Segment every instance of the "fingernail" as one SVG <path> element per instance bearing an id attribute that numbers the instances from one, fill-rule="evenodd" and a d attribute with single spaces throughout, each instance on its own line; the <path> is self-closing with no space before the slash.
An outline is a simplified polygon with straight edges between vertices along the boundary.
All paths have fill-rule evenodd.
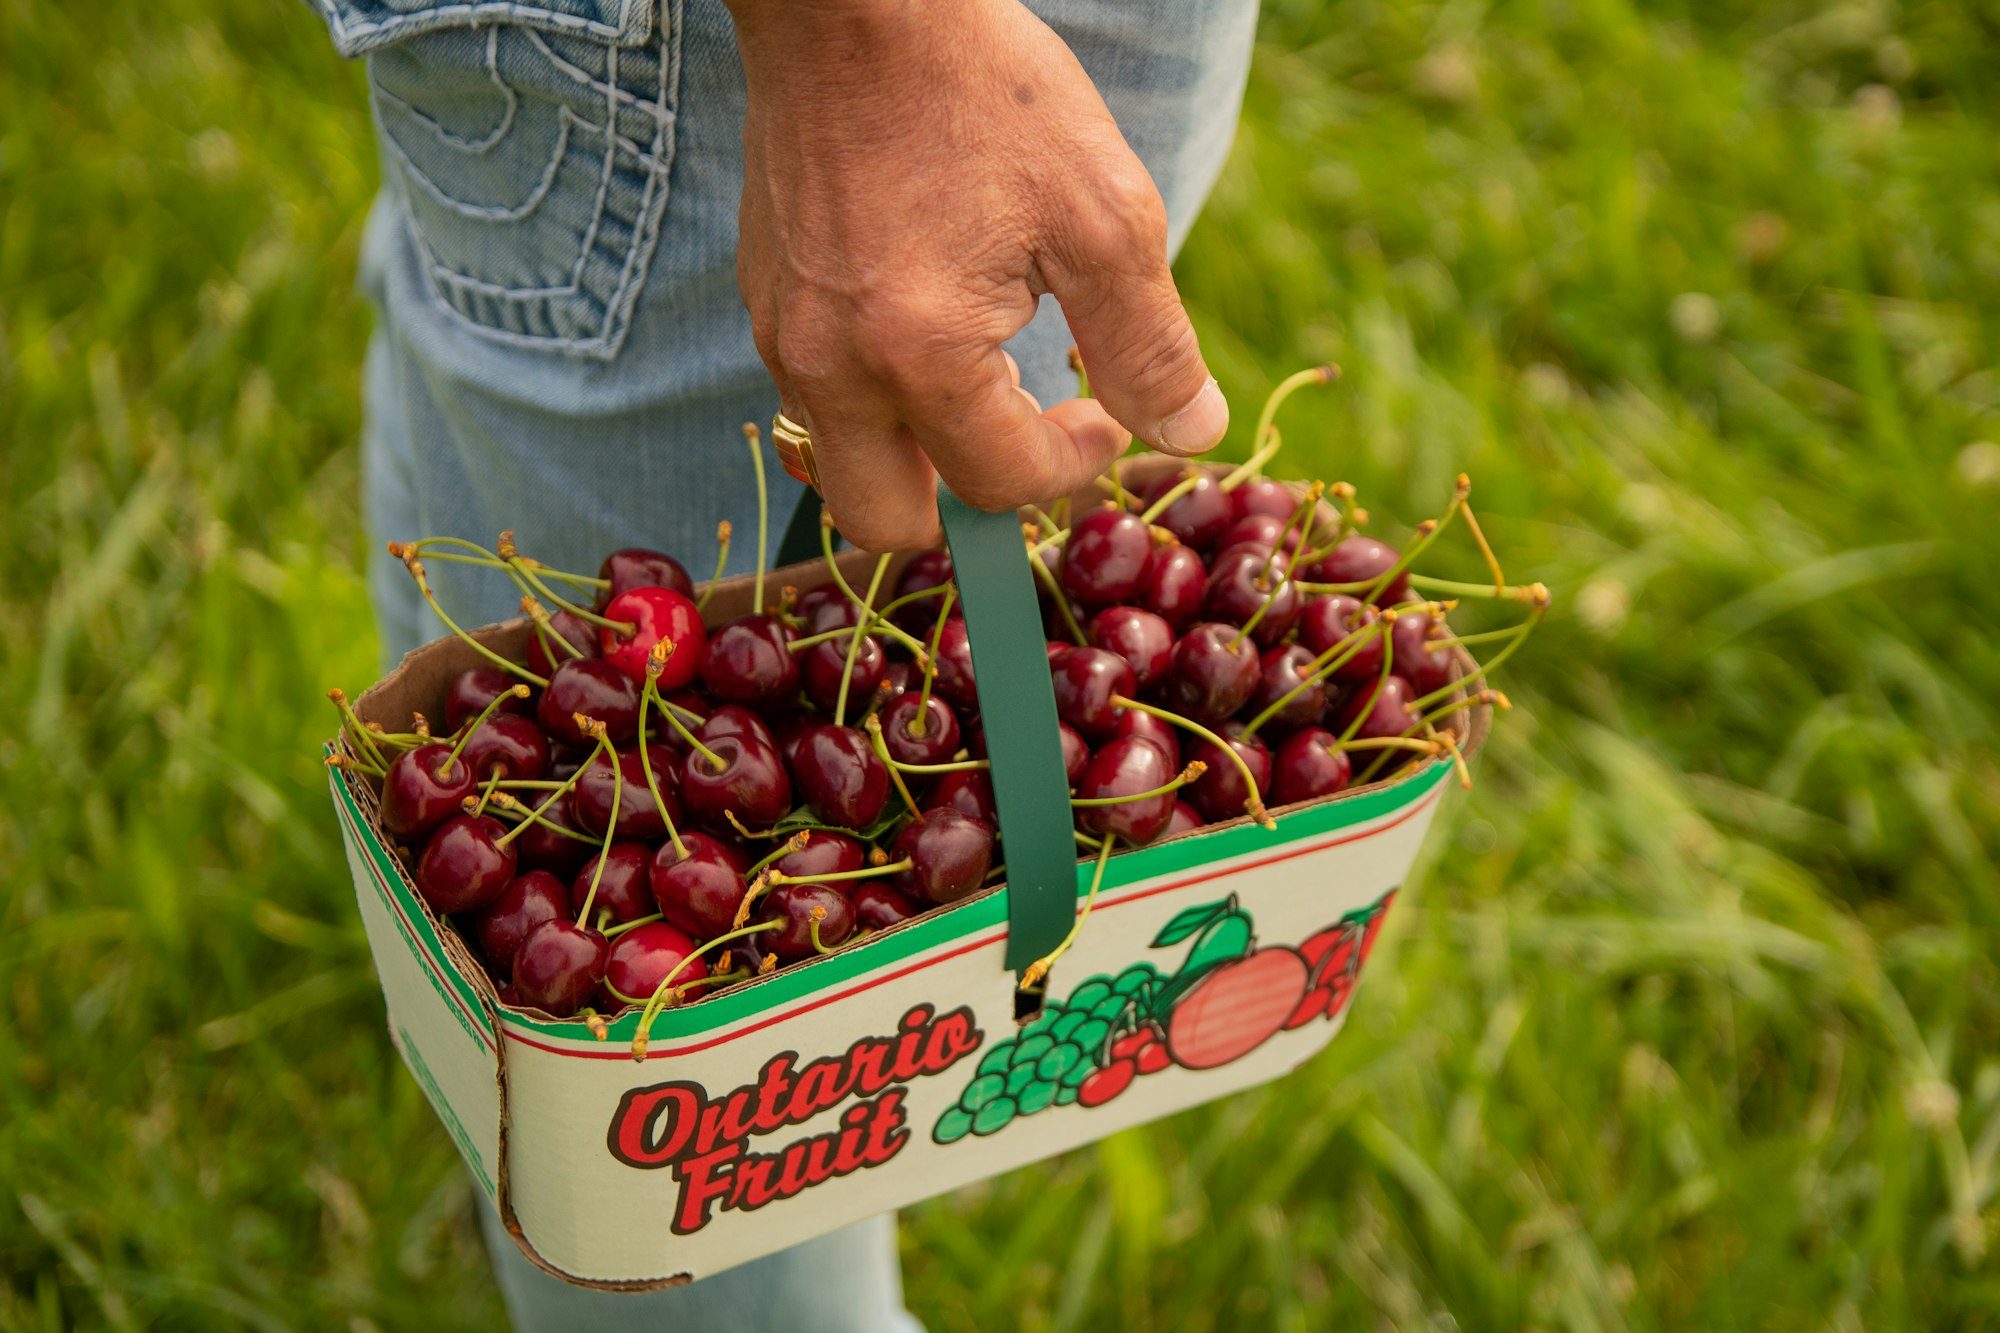
<path id="1" fill-rule="evenodd" d="M 1187 455 L 1205 452 L 1221 442 L 1229 423 L 1229 408 L 1216 380 L 1212 376 L 1189 403 L 1162 421 L 1157 432 L 1158 447 L 1168 453 Z"/>
<path id="2" fill-rule="evenodd" d="M 1042 405 L 1034 395 L 1017 384 L 1014 389 L 1030 406 L 1033 412 L 1038 415 L 1043 411 Z"/>

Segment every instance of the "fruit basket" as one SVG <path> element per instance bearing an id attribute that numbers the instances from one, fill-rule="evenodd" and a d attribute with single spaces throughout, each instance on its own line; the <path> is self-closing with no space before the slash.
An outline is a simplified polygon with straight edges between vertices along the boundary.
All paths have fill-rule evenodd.
<path id="1" fill-rule="evenodd" d="M 521 1250 L 542 1267 L 580 1285 L 633 1290 L 681 1283 L 1284 1074 L 1321 1049 L 1339 1029 L 1361 967 L 1453 777 L 1479 749 L 1489 725 L 1489 692 L 1456 695 L 1435 747 L 1376 782 L 1215 822 L 1138 846 L 1079 857 L 1034 577 L 1017 516 L 978 514 L 940 495 L 984 721 L 1007 880 L 794 963 L 677 1005 L 560 1018 L 506 998 L 459 929 L 431 907 L 382 824 L 379 781 L 343 762 L 355 733 L 329 743 L 331 789 L 397 1047 Z M 356 701 L 351 720 L 385 729 L 445 712 L 451 683 L 493 653 L 520 659 L 536 629 L 525 618 L 427 644 Z M 863 583 L 873 559 L 850 552 L 772 570 L 771 581 L 808 594 L 841 571 L 846 585 Z M 742 615 L 762 589 L 747 576 L 714 584 L 702 614 L 713 624 Z M 1139 491 L 1183 476 L 1183 463 L 1132 459 L 1117 485 Z M 1475 669 L 1463 646 L 1451 647 L 1460 675 Z"/>

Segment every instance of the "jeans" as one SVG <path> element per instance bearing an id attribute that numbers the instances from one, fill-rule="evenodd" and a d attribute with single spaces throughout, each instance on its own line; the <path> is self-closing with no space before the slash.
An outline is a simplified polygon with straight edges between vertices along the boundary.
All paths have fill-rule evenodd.
<path id="1" fill-rule="evenodd" d="M 378 539 L 452 534 L 488 544 L 512 527 L 523 550 L 559 567 L 591 572 L 606 551 L 633 544 L 674 552 L 700 578 L 713 566 L 716 521 L 734 523 L 731 573 L 755 559 L 756 496 L 740 424 L 769 419 L 777 404 L 735 287 L 734 266 L 745 90 L 731 24 L 720 0 L 314 0 L 344 55 L 366 55 L 385 180 L 364 237 L 361 281 L 381 315 L 366 358 L 363 483 L 366 524 Z M 1164 196 L 1176 249 L 1219 171 L 1234 132 L 1253 36 L 1256 0 L 1028 0 L 1074 50 Z M 917 1327 L 902 1309 L 892 1222 L 880 1218 L 690 1286 L 652 1293 L 610 1294 L 572 1287 L 532 1266 L 487 1216 L 489 1247 L 517 1329 L 705 1327 L 702 1312 L 757 1313 L 757 1328 L 888 1330 Z M 440 633 L 403 567 L 376 547 L 369 586 L 389 660 Z M 1061 311 L 1046 297 L 1034 321 L 1008 344 L 1030 392 L 1046 404 L 1074 394 Z M 467 627 L 517 615 L 509 583 L 482 570 L 435 561 L 427 569 L 441 602 Z M 771 467 L 773 546 L 799 487 Z"/>

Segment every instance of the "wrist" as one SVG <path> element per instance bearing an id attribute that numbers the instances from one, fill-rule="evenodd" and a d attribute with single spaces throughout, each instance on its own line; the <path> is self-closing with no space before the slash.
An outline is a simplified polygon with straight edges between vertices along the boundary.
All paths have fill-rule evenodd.
<path id="1" fill-rule="evenodd" d="M 935 12 L 908 0 L 723 0 L 735 26 L 740 47 L 747 49 L 807 45 L 823 48 L 830 42 L 837 48 L 864 49 L 885 36 L 919 23 L 934 21 Z"/>

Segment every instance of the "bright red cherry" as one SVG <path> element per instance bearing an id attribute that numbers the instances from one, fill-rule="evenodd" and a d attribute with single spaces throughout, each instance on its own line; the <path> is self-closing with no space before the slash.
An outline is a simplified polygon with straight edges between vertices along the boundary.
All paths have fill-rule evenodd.
<path id="1" fill-rule="evenodd" d="M 507 696 L 496 711 L 500 714 L 533 715 L 532 698 L 516 696 L 511 693 L 518 679 L 494 666 L 483 665 L 467 669 L 455 676 L 448 685 L 444 711 L 448 733 L 456 734 L 468 719 L 476 718 L 496 699 Z"/>
<path id="2" fill-rule="evenodd" d="M 469 912 L 487 906 L 502 894 L 517 870 L 517 856 L 512 844 L 499 842 L 507 828 L 492 817 L 462 814 L 442 824 L 428 839 L 418 863 L 415 879 L 420 893 L 432 908 L 442 914 Z"/>
<path id="3" fill-rule="evenodd" d="M 629 743 L 637 729 L 639 692 L 632 679 L 610 663 L 594 658 L 571 660 L 557 667 L 538 704 L 537 720 L 550 739 L 584 749 L 596 743 L 579 729 L 574 718 L 579 714 L 603 723 L 614 746 Z"/>
<path id="4" fill-rule="evenodd" d="M 797 693 L 800 681 L 799 663 L 789 648 L 790 636 L 782 621 L 772 615 L 746 615 L 727 623 L 710 636 L 700 662 L 701 683 L 712 696 L 729 704 L 762 705 L 788 699 Z"/>
<path id="5" fill-rule="evenodd" d="M 670 975 L 676 986 L 706 978 L 709 973 L 706 959 L 696 953 L 697 942 L 685 932 L 667 922 L 650 922 L 623 932 L 611 943 L 604 977 L 606 1008 L 614 1012 L 633 1000 L 644 1004 Z"/>
<path id="6" fill-rule="evenodd" d="M 766 827 L 783 817 L 792 806 L 792 783 L 775 748 L 747 735 L 722 735 L 704 743 L 723 765 L 718 769 L 701 751 L 690 751 L 682 761 L 681 798 L 691 816 L 720 828 L 728 827 L 728 814 L 750 827 Z"/>
<path id="7" fill-rule="evenodd" d="M 501 976 L 510 978 L 515 954 L 526 935 L 545 921 L 573 916 L 568 893 L 561 880 L 544 870 L 528 870 L 512 879 L 495 900 L 477 914 L 473 927 L 483 954 Z"/>
<path id="8" fill-rule="evenodd" d="M 919 691 L 898 695 L 881 711 L 880 722 L 886 748 L 898 763 L 927 765 L 947 762 L 961 745 L 961 728 L 953 710 L 934 694 L 926 701 Z M 922 720 L 921 734 L 916 728 L 920 716 Z"/>
<path id="9" fill-rule="evenodd" d="M 1252 697 L 1261 673 L 1261 661 L 1254 642 L 1248 636 L 1240 639 L 1237 625 L 1208 623 L 1195 626 L 1176 642 L 1172 664 L 1156 688 L 1166 709 L 1203 724 L 1213 724 L 1235 713 Z"/>
<path id="10" fill-rule="evenodd" d="M 414 841 L 462 812 L 463 800 L 477 791 L 478 778 L 463 756 L 452 760 L 450 746 L 432 741 L 397 755 L 388 765 L 380 800 L 380 823 L 392 837 Z"/>
<path id="11" fill-rule="evenodd" d="M 1176 776 L 1178 762 L 1149 742 L 1132 738 L 1110 741 L 1095 753 L 1075 789 L 1079 798 L 1130 797 L 1162 787 Z M 1176 799 L 1173 790 L 1143 799 L 1121 800 L 1114 804 L 1076 807 L 1076 823 L 1087 832 L 1101 836 L 1110 832 L 1129 845 L 1145 845 L 1163 836 L 1171 820 Z"/>
<path id="12" fill-rule="evenodd" d="M 744 874 L 750 863 L 734 847 L 702 832 L 683 832 L 680 845 L 686 852 L 684 856 L 671 840 L 655 850 L 650 871 L 651 886 L 657 906 L 667 920 L 700 940 L 712 939 L 730 930 L 747 888 Z"/>
<path id="13" fill-rule="evenodd" d="M 967 896 L 981 888 L 991 864 L 994 841 L 993 826 L 950 807 L 927 811 L 922 817 L 905 826 L 894 841 L 890 853 L 893 860 L 911 860 L 912 868 L 896 873 L 894 881 L 896 889 L 932 903 L 945 904 Z"/>
<path id="14" fill-rule="evenodd" d="M 636 684 L 647 678 L 650 654 L 655 644 L 663 641 L 672 645 L 657 685 L 663 692 L 687 686 L 701 666 L 707 641 L 707 632 L 692 597 L 667 587 L 637 587 L 620 594 L 607 603 L 602 614 L 609 620 L 635 625 L 635 629 L 626 635 L 605 626 L 598 631 L 601 655 Z"/>
<path id="15" fill-rule="evenodd" d="M 1324 728 L 1308 727 L 1295 732 L 1280 745 L 1273 759 L 1271 783 L 1271 805 L 1284 805 L 1334 794 L 1346 787 L 1352 777 L 1351 762 L 1347 753 L 1334 748 L 1338 739 Z"/>
<path id="16" fill-rule="evenodd" d="M 1354 584 L 1371 583 L 1396 566 L 1401 561 L 1401 554 L 1393 548 L 1370 537 L 1355 534 L 1347 537 L 1330 552 L 1303 571 L 1300 576 L 1309 582 Z M 1395 605 L 1412 599 L 1406 572 L 1397 576 L 1373 601 L 1379 605 Z"/>
<path id="17" fill-rule="evenodd" d="M 1168 621 L 1156 613 L 1131 606 L 1114 606 L 1101 611 L 1090 621 L 1089 636 L 1095 646 L 1118 654 L 1129 664 L 1139 689 L 1145 689 L 1164 674 L 1170 663 L 1175 634 Z"/>
<path id="18" fill-rule="evenodd" d="M 610 949 L 609 941 L 598 931 L 582 927 L 567 919 L 555 919 L 537 926 L 526 936 L 515 956 L 513 983 L 522 1003 L 561 1018 L 572 1015 L 589 1002 L 605 975 Z"/>
<path id="19" fill-rule="evenodd" d="M 1386 637 L 1375 633 L 1358 646 L 1348 640 L 1351 635 L 1373 626 L 1379 619 L 1379 612 L 1372 606 L 1366 607 L 1356 598 L 1342 594 L 1309 596 L 1302 610 L 1298 626 L 1299 642 L 1317 656 L 1323 656 L 1338 645 L 1354 649 L 1353 654 L 1332 672 L 1335 680 L 1348 683 L 1372 680 L 1380 675 Z"/>
<path id="20" fill-rule="evenodd" d="M 685 567 L 673 557 L 664 553 L 643 548 L 624 548 L 605 556 L 597 576 L 608 581 L 608 587 L 598 590 L 596 604 L 601 612 L 612 600 L 626 592 L 641 587 L 664 587 L 688 597 L 694 596 L 694 583 Z"/>
<path id="21" fill-rule="evenodd" d="M 1149 528 L 1138 516 L 1113 505 L 1091 509 L 1076 520 L 1062 551 L 1060 582 L 1064 589 L 1090 610 L 1133 599 L 1143 586 L 1153 543 Z"/>
<path id="22" fill-rule="evenodd" d="M 867 828 L 879 818 L 889 795 L 889 774 L 864 733 L 857 728 L 827 724 L 808 732 L 802 740 L 793 770 L 798 792 L 823 822 L 852 830 Z"/>
<path id="23" fill-rule="evenodd" d="M 1074 647 L 1051 664 L 1052 684 L 1058 717 L 1088 740 L 1108 736 L 1115 726 L 1119 709 L 1111 702 L 1114 696 L 1132 697 L 1138 690 L 1134 669 L 1118 653 L 1097 647 Z"/>

